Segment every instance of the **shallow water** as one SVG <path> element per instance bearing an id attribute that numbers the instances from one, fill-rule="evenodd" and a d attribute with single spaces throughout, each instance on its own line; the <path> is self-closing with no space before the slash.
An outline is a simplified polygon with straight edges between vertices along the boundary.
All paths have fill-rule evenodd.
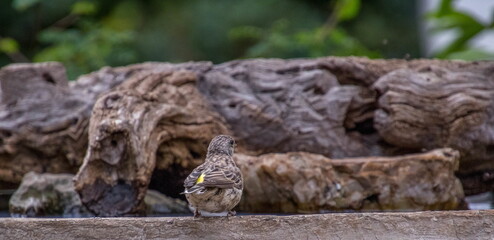
<path id="1" fill-rule="evenodd" d="M 474 210 L 490 209 L 494 209 L 494 196 L 492 192 L 486 192 L 488 193 L 484 193 L 476 195 L 468 196 L 465 200 L 467 201 L 469 209 Z"/>
<path id="2" fill-rule="evenodd" d="M 468 204 L 469 209 L 474 210 L 490 209 L 494 209 L 494 193 L 490 192 L 480 194 L 466 197 L 465 199 Z M 12 217 L 8 211 L 8 199 L 12 193 L 3 191 L 0 194 L 0 202 L 2 202 L 0 205 L 0 218 L 5 218 Z M 145 217 L 175 217 L 192 216 L 192 214 L 154 214 Z M 295 215 L 293 214 L 263 214 L 241 213 L 236 214 L 241 216 L 250 215 Z M 63 216 L 46 216 L 52 218 L 60 218 Z M 349 212 L 355 212 L 354 210 Z"/>

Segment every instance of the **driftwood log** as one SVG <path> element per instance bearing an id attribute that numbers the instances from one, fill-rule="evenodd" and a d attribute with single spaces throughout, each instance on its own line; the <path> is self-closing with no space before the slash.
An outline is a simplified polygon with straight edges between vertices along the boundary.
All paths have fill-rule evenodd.
<path id="1" fill-rule="evenodd" d="M 381 77 L 372 87 L 378 91 L 378 108 L 375 112 L 374 119 L 374 126 L 385 141 L 399 147 L 410 149 L 430 149 L 448 146 L 460 150 L 462 154 L 462 167 L 461 172 L 478 171 L 485 169 L 494 169 L 494 116 L 494 75 L 480 74 L 464 71 L 454 71 L 446 68 L 431 66 L 417 70 L 403 69 L 391 72 Z M 493 67 L 490 73 L 494 73 Z"/>
<path id="2" fill-rule="evenodd" d="M 494 62 L 475 62 L 424 60 L 370 60 L 359 58 L 324 58 L 311 60 L 291 60 L 261 59 L 230 62 L 215 66 L 205 73 L 198 86 L 214 107 L 227 121 L 237 137 L 245 141 L 250 149 L 263 153 L 278 152 L 303 151 L 322 154 L 334 158 L 375 155 L 392 155 L 450 146 L 459 149 L 462 154 L 460 172 L 473 172 L 479 169 L 494 169 L 493 162 L 488 160 L 494 158 Z M 473 158 L 475 163 L 469 164 Z"/>
<path id="3" fill-rule="evenodd" d="M 135 75 L 114 90 L 100 97 L 94 106 L 89 128 L 89 146 L 84 162 L 75 178 L 75 189 L 80 193 L 82 203 L 91 211 L 100 216 L 115 216 L 138 213 L 143 210 L 142 203 L 156 163 L 156 156 L 160 156 L 159 169 L 175 168 L 176 174 L 185 178 L 187 173 L 202 162 L 205 152 L 204 146 L 216 135 L 229 133 L 228 129 L 216 112 L 210 110 L 195 86 L 196 74 L 189 71 L 154 72 L 145 72 Z M 173 182 L 165 182 L 161 184 L 177 187 L 182 184 Z"/>
<path id="4" fill-rule="evenodd" d="M 108 203 L 104 195 L 131 192 L 130 206 L 120 206 L 113 214 L 129 213 L 139 209 L 138 203 L 147 184 L 173 196 L 178 196 L 180 185 L 187 172 L 202 160 L 210 137 L 216 133 L 230 131 L 240 142 L 240 152 L 252 155 L 301 151 L 319 154 L 332 158 L 379 156 L 394 156 L 442 147 L 451 147 L 460 151 L 460 166 L 457 173 L 462 179 L 466 194 L 494 190 L 494 167 L 491 160 L 494 156 L 493 95 L 494 63 L 428 60 L 372 60 L 361 58 L 329 58 L 292 60 L 262 59 L 236 61 L 215 65 L 206 62 L 177 64 L 147 63 L 115 68 L 107 68 L 81 77 L 68 85 L 62 66 L 58 64 L 13 65 L 0 69 L 0 183 L 18 184 L 24 173 L 33 170 L 37 172 L 75 172 L 85 158 L 76 183 L 83 199 L 93 207 L 92 211 L 106 215 L 101 206 Z M 190 133 L 195 123 L 190 124 L 188 119 L 197 120 L 204 111 L 213 116 L 218 127 L 210 136 L 197 131 Z M 162 108 L 166 104 L 170 110 L 188 114 L 181 118 L 170 117 L 170 112 L 164 110 L 149 118 L 145 114 Z M 188 91 L 186 97 L 165 99 L 159 95 L 168 95 L 168 88 Z M 178 84 L 166 83 L 182 70 L 188 80 Z M 181 135 L 165 135 L 167 131 L 183 131 Z M 108 170 L 91 171 L 99 165 Z M 154 82 L 156 86 L 147 86 L 144 82 Z M 110 109 L 118 107 L 120 112 Z"/>
<path id="5" fill-rule="evenodd" d="M 317 153 L 336 158 L 358 156 L 379 155 L 380 151 L 373 151 L 374 145 L 365 143 L 374 139 L 355 130 L 359 125 L 365 133 L 366 128 L 373 128 L 369 124 L 373 117 L 375 94 L 371 89 L 356 85 L 343 85 L 333 73 L 324 69 L 319 69 L 312 66 L 304 66 L 303 62 L 296 63 L 278 60 L 261 60 L 256 61 L 235 62 L 220 65 L 207 72 L 199 83 L 199 88 L 209 100 L 215 108 L 227 121 L 232 128 L 235 134 L 249 149 L 263 153 L 276 152 L 304 151 Z"/>
<path id="6" fill-rule="evenodd" d="M 206 62 L 175 64 L 160 63 L 150 64 L 146 63 L 127 67 L 113 68 L 106 67 L 96 72 L 82 76 L 74 82 L 68 82 L 64 66 L 59 63 L 50 62 L 35 64 L 13 64 L 0 69 L 0 187 L 14 187 L 20 183 L 24 174 L 33 171 L 40 173 L 48 172 L 53 173 L 76 173 L 84 158 L 87 149 L 89 120 L 94 103 L 100 95 L 106 93 L 132 76 L 140 72 L 159 71 L 169 71 L 173 69 L 187 69 L 193 71 L 201 72 L 210 68 L 211 64 Z"/>
<path id="7" fill-rule="evenodd" d="M 446 148 L 420 154 L 407 155 L 398 157 L 380 157 L 345 159 L 329 159 L 319 155 L 301 152 L 282 154 L 267 154 L 255 157 L 237 154 L 236 161 L 241 168 L 244 178 L 244 193 L 238 209 L 244 212 L 319 213 L 329 211 L 339 211 L 356 210 L 360 211 L 391 210 L 434 210 L 438 209 L 451 210 L 463 208 L 463 190 L 461 184 L 454 174 L 458 167 L 459 159 L 459 152 L 455 150 Z"/>
<path id="8" fill-rule="evenodd" d="M 261 59 L 237 61 L 216 65 L 204 74 L 198 86 L 200 90 L 231 127 L 235 135 L 244 142 L 246 147 L 258 153 L 301 151 L 321 154 L 333 158 L 364 156 L 393 156 L 444 147 L 450 147 L 460 150 L 460 166 L 457 172 L 465 187 L 465 193 L 472 194 L 494 190 L 494 88 L 494 61 L 473 62 L 429 60 L 371 60 L 360 58 L 329 58 L 316 59 L 282 60 L 276 59 Z"/>
<path id="9" fill-rule="evenodd" d="M 18 64 L 5 67 L 0 70 L 0 187 L 4 183 L 8 185 L 15 183 L 20 183 L 24 174 L 30 171 L 58 173 L 75 172 L 81 164 L 87 145 L 87 127 L 92 105 L 94 100 L 88 99 L 86 95 L 70 90 L 63 65 L 58 63 L 42 63 L 40 64 Z"/>

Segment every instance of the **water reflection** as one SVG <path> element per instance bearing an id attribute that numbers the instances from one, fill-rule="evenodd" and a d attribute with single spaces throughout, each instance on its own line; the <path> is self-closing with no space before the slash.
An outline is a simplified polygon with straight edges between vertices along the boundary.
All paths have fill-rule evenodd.
<path id="1" fill-rule="evenodd" d="M 494 209 L 494 194 L 491 192 L 487 192 L 481 194 L 469 196 L 465 198 L 465 199 L 468 204 L 469 209 L 473 210 Z M 14 191 L 7 190 L 0 190 L 0 218 L 12 217 L 11 216 L 8 210 L 8 200 Z M 175 217 L 192 216 L 192 214 L 153 214 L 146 217 Z M 238 215 L 283 215 L 295 215 L 293 214 L 266 214 L 238 213 Z M 63 216 L 45 216 L 51 218 L 60 218 Z M 347 211 L 350 212 L 357 212 L 355 211 Z"/>
<path id="2" fill-rule="evenodd" d="M 465 198 L 465 199 L 468 204 L 469 209 L 473 210 L 492 209 L 493 209 L 494 197 L 493 193 L 491 192 L 487 192 L 481 194 L 469 196 Z"/>

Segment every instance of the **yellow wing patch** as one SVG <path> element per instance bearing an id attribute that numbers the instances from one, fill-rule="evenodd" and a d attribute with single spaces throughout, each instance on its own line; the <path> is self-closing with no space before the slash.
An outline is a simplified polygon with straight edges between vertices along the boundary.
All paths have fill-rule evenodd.
<path id="1" fill-rule="evenodd" d="M 197 178 L 196 183 L 196 184 L 204 182 L 204 180 L 205 174 L 203 173 Z"/>

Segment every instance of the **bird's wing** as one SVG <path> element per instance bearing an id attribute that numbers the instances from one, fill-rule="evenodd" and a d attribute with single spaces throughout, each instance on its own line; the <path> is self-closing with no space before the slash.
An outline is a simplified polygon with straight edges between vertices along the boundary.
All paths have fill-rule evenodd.
<path id="1" fill-rule="evenodd" d="M 205 187 L 226 188 L 233 188 L 235 184 L 235 182 L 232 175 L 229 173 L 228 169 L 221 169 L 217 167 L 213 167 L 210 171 L 205 171 L 203 177 L 204 178 L 202 182 L 203 183 L 198 183 Z"/>
<path id="2" fill-rule="evenodd" d="M 236 166 L 216 164 L 211 162 L 206 162 L 195 169 L 194 169 L 184 182 L 185 192 L 183 193 L 192 193 L 196 192 L 200 193 L 204 192 L 208 188 L 221 188 L 225 189 L 232 188 L 241 189 L 243 188 L 242 181 L 242 177 L 240 171 Z M 217 162 L 221 162 L 229 159 L 218 159 Z"/>
<path id="3" fill-rule="evenodd" d="M 235 167 L 231 167 L 225 170 L 224 171 L 225 177 L 233 182 L 233 187 L 241 190 L 243 189 L 243 185 L 242 176 L 239 168 Z"/>
<path id="4" fill-rule="evenodd" d="M 185 180 L 184 183 L 184 187 L 187 188 L 193 187 L 197 182 L 198 179 L 201 175 L 205 169 L 207 167 L 203 164 L 193 170 Z"/>
<path id="5" fill-rule="evenodd" d="M 201 194 L 208 188 L 231 188 L 235 187 L 235 180 L 231 178 L 233 177 L 227 170 L 227 173 L 216 166 L 203 164 L 205 165 L 201 165 L 192 171 L 192 173 L 188 176 L 184 182 L 185 189 L 184 193 L 197 193 Z"/>

